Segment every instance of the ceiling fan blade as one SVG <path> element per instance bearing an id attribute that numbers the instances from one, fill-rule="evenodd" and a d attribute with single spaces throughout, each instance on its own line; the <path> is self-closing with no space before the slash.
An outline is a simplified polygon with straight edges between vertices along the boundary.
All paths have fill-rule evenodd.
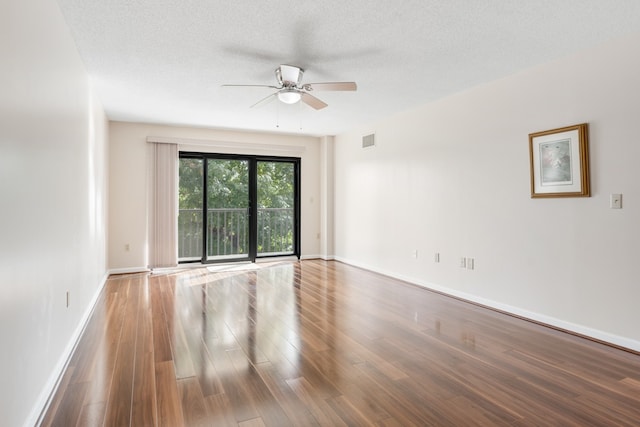
<path id="1" fill-rule="evenodd" d="M 328 106 L 329 105 L 319 99 L 305 92 L 301 92 L 301 101 L 305 103 L 313 108 L 317 110 L 319 110 Z"/>
<path id="2" fill-rule="evenodd" d="M 249 108 L 253 108 L 260 105 L 264 105 L 274 100 L 278 93 L 279 92 L 275 92 L 260 100 L 249 107 Z"/>
<path id="3" fill-rule="evenodd" d="M 357 86 L 355 82 L 326 82 L 324 83 L 312 83 L 304 84 L 303 86 L 305 90 L 312 91 L 357 91 Z"/>
<path id="4" fill-rule="evenodd" d="M 237 84 L 224 84 L 220 86 L 223 87 L 261 87 L 277 89 L 281 89 L 281 87 L 274 86 L 272 85 L 257 85 Z"/>

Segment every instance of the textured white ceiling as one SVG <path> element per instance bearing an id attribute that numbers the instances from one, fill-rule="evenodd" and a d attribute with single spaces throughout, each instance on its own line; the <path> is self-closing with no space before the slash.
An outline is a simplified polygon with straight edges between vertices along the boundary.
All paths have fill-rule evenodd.
<path id="1" fill-rule="evenodd" d="M 475 86 L 627 34 L 640 32 L 640 0 L 314 0 L 253 0 L 58 0 L 99 96 L 111 120 L 188 125 L 193 126 L 329 135 Z M 330 105 L 319 112 L 303 104 L 288 106 L 276 101 L 254 109 L 248 107 L 273 91 L 265 88 L 222 88 L 222 84 L 275 84 L 274 69 L 280 64 L 292 64 L 306 69 L 303 82 L 357 81 L 358 92 L 318 92 L 314 94 Z"/>

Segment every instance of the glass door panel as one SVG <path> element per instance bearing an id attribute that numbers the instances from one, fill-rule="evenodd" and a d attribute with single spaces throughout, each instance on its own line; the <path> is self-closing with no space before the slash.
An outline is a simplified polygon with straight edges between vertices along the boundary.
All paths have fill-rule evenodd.
<path id="1" fill-rule="evenodd" d="M 295 246 L 295 163 L 283 161 L 264 161 L 258 160 L 256 165 L 257 179 L 257 256 L 290 255 L 294 254 Z"/>
<path id="2" fill-rule="evenodd" d="M 202 260 L 203 216 L 203 159 L 199 158 L 180 158 L 179 163 L 179 193 L 178 197 L 179 201 L 178 224 L 178 258 L 180 262 L 197 261 Z"/>
<path id="3" fill-rule="evenodd" d="M 249 259 L 249 199 L 249 161 L 242 159 L 233 159 L 207 158 L 206 200 L 206 260 L 211 261 L 233 259 Z"/>

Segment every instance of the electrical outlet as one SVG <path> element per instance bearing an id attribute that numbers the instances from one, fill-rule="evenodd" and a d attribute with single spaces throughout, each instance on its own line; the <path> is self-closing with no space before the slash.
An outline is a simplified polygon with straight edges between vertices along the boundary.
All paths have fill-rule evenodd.
<path id="1" fill-rule="evenodd" d="M 466 258 L 466 268 L 470 270 L 473 270 L 474 268 L 474 258 Z"/>
<path id="2" fill-rule="evenodd" d="M 434 256 L 434 262 L 439 263 L 440 261 L 440 255 L 437 251 Z"/>

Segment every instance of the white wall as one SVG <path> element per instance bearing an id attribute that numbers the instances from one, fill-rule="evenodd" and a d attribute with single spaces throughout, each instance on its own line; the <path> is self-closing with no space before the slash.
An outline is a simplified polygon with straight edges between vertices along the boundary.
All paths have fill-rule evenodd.
<path id="1" fill-rule="evenodd" d="M 640 289 L 636 267 L 640 249 L 640 137 L 636 126 L 640 112 L 640 56 L 634 54 L 640 44 L 639 34 L 562 60 L 531 69 L 337 136 L 335 140 L 335 245 L 337 259 L 382 272 L 635 349 L 640 351 Z M 530 199 L 528 133 L 589 122 L 592 198 Z M 609 210 L 609 193 L 623 193 L 624 209 Z M 376 131 L 377 148 L 361 149 L 361 136 Z M 476 258 L 474 271 L 459 268 L 461 256 Z M 441 253 L 441 263 L 434 263 L 434 252 Z"/>
<path id="2" fill-rule="evenodd" d="M 173 138 L 180 143 L 179 150 L 189 151 L 286 156 L 301 158 L 301 257 L 317 257 L 320 253 L 320 181 L 320 170 L 321 156 L 319 138 L 303 136 L 243 132 L 119 122 L 110 122 L 110 162 L 109 267 L 112 272 L 139 271 L 148 268 L 147 236 L 148 224 L 147 206 L 148 190 L 148 137 Z M 124 250 L 128 243 L 129 251 Z"/>
<path id="3" fill-rule="evenodd" d="M 88 78 L 56 2 L 52 0 L 23 0 L 0 2 L 0 216 L 0 367 L 0 426 L 33 425 L 53 387 L 106 275 L 106 248 L 107 122 L 101 107 L 92 96 Z M 70 307 L 66 307 L 66 291 L 70 291 Z"/>

